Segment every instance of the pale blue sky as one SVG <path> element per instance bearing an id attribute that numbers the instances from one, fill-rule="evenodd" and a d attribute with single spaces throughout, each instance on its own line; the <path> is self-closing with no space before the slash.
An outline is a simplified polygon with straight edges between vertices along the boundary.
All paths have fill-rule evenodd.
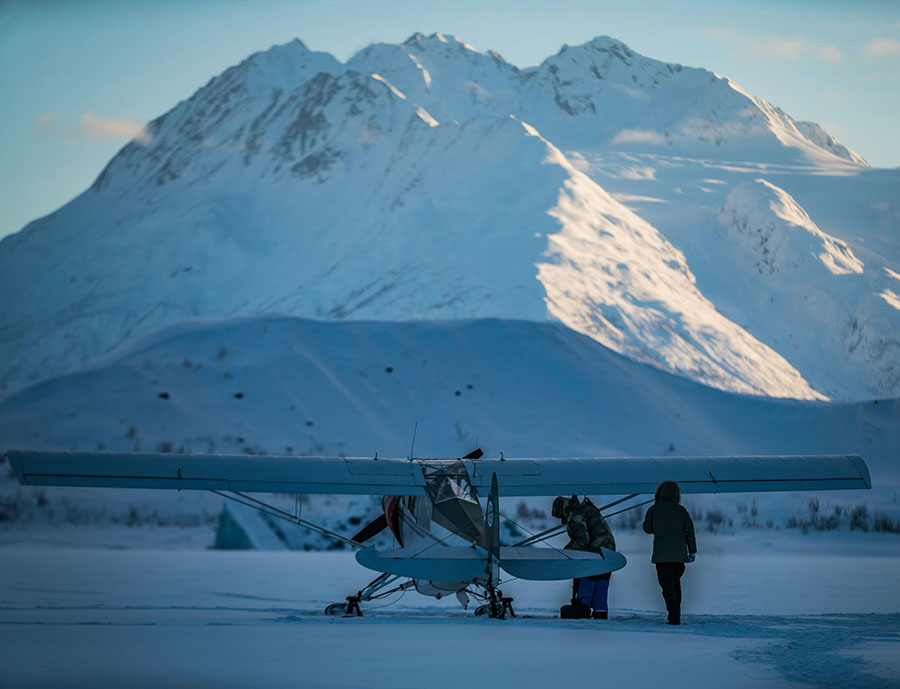
<path id="1" fill-rule="evenodd" d="M 739 2 L 722 0 L 678 3 L 665 0 L 631 3 L 620 0 L 457 0 L 453 2 L 314 0 L 202 1 L 102 1 L 0 0 L 0 186 L 0 237 L 20 229 L 29 221 L 54 210 L 88 187 L 125 140 L 115 138 L 123 120 L 147 121 L 166 111 L 212 77 L 254 52 L 299 36 L 311 49 L 328 51 L 342 61 L 372 41 L 399 42 L 415 31 L 448 33 L 459 36 L 479 50 L 495 49 L 520 68 L 537 64 L 565 44 L 581 44 L 600 34 L 612 35 L 648 57 L 707 68 L 734 79 L 750 92 L 766 98 L 796 118 L 816 121 L 876 166 L 900 167 L 900 2 L 772 1 Z"/>

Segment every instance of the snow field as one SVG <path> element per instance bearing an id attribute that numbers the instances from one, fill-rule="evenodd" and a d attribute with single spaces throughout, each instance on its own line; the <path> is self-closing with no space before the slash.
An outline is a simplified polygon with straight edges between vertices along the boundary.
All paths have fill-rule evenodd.
<path id="1" fill-rule="evenodd" d="M 900 601 L 894 581 L 900 552 L 869 554 L 850 543 L 833 556 L 805 553 L 789 555 L 790 543 L 783 543 L 778 557 L 738 555 L 727 541 L 701 537 L 699 561 L 689 566 L 684 578 L 684 626 L 674 629 L 665 625 L 662 604 L 649 558 L 649 537 L 623 537 L 620 547 L 631 563 L 612 578 L 611 621 L 563 621 L 552 618 L 570 588 L 567 582 L 509 582 L 503 592 L 515 596 L 516 620 L 492 621 L 462 611 L 455 599 L 439 602 L 410 593 L 391 606 L 375 609 L 393 599 L 371 603 L 364 618 L 345 619 L 322 616 L 321 609 L 367 582 L 371 576 L 346 553 L 251 552 L 2 548 L 5 564 L 0 573 L 0 682 L 13 686 L 204 686 L 405 687 L 501 686 L 544 687 L 561 677 L 590 685 L 597 677 L 626 686 L 789 687 L 801 686 L 889 687 L 900 681 L 897 646 L 900 641 Z"/>

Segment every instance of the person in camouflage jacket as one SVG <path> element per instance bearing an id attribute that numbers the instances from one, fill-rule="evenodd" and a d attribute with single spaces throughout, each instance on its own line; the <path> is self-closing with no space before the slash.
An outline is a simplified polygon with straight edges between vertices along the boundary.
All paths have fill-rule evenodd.
<path id="1" fill-rule="evenodd" d="M 566 527 L 570 541 L 564 548 L 569 549 L 601 553 L 603 547 L 614 551 L 616 546 L 614 537 L 608 524 L 596 506 L 586 497 L 581 501 L 574 495 L 569 498 L 561 496 L 555 499 L 552 506 L 552 516 L 559 518 Z M 591 607 L 593 619 L 608 619 L 608 591 L 611 575 L 608 573 L 587 578 L 575 579 L 573 583 L 573 598 Z"/>
<path id="2" fill-rule="evenodd" d="M 615 550 L 616 546 L 614 537 L 606 521 L 598 509 L 586 498 L 581 503 L 575 495 L 570 498 L 559 497 L 554 500 L 552 514 L 566 524 L 568 534 L 570 541 L 564 548 L 569 549 L 601 553 L 601 548 Z"/>

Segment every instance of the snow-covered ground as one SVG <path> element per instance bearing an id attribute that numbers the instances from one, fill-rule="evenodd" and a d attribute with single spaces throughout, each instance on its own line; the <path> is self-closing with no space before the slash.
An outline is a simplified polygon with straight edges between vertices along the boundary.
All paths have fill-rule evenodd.
<path id="1" fill-rule="evenodd" d="M 567 582 L 508 582 L 503 593 L 515 596 L 516 620 L 495 621 L 475 617 L 452 600 L 439 602 L 410 593 L 369 604 L 363 618 L 324 617 L 323 606 L 357 590 L 372 577 L 346 553 L 117 549 L 61 549 L 19 545 L 0 548 L 0 686 L 105 687 L 109 686 L 240 687 L 546 687 L 561 683 L 594 686 L 599 680 L 619 686 L 726 687 L 897 687 L 900 683 L 900 587 L 895 586 L 900 550 L 890 536 L 870 536 L 865 539 L 808 538 L 782 533 L 758 541 L 700 534 L 698 562 L 688 566 L 684 579 L 684 626 L 665 626 L 661 599 L 649 559 L 649 536 L 619 533 L 619 549 L 629 557 L 629 566 L 612 577 L 610 621 L 562 621 L 554 617 L 569 593 Z"/>

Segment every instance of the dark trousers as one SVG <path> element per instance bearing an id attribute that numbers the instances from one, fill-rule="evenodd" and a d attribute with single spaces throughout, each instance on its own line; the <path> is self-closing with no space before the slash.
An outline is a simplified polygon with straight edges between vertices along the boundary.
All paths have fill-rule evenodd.
<path id="1" fill-rule="evenodd" d="M 590 607 L 595 611 L 602 612 L 608 611 L 608 592 L 611 576 L 610 572 L 606 574 L 577 579 L 573 581 L 573 597 L 579 600 Z"/>
<path id="2" fill-rule="evenodd" d="M 665 602 L 668 615 L 668 623 L 680 623 L 680 610 L 682 597 L 680 580 L 685 570 L 685 563 L 656 563 L 657 577 Z"/>

